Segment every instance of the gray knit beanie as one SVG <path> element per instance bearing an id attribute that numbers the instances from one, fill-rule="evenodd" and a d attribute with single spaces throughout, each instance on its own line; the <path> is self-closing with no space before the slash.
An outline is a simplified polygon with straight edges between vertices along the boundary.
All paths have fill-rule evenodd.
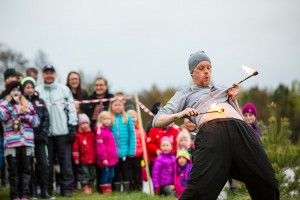
<path id="1" fill-rule="evenodd" d="M 190 74 L 192 74 L 196 66 L 202 61 L 207 61 L 211 62 L 209 57 L 206 55 L 204 51 L 198 51 L 196 52 L 191 54 L 188 60 L 189 70 L 190 70 Z"/>

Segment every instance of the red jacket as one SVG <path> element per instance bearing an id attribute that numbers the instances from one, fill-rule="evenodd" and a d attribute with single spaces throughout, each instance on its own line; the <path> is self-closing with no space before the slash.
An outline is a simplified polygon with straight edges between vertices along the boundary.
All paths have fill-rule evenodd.
<path id="1" fill-rule="evenodd" d="M 135 151 L 136 153 L 134 157 L 138 157 L 143 156 L 142 140 L 142 139 L 139 127 L 136 125 L 134 125 L 135 132 L 136 144 L 136 151 Z M 146 145 L 147 135 L 146 137 L 146 133 L 143 129 L 142 131 L 142 132 L 144 136 L 144 140 Z"/>
<path id="2" fill-rule="evenodd" d="M 178 134 L 180 130 L 177 126 L 173 125 L 171 125 L 167 128 L 169 129 L 161 128 L 151 128 L 148 135 L 147 142 L 147 147 L 149 158 L 149 162 L 154 162 L 154 161 L 157 156 L 156 152 L 159 148 L 160 150 L 160 141 L 163 136 L 167 136 L 171 138 L 173 141 L 173 149 L 172 151 L 175 155 L 177 143 L 176 140 Z"/>
<path id="3" fill-rule="evenodd" d="M 72 153 L 74 161 L 79 160 L 80 160 L 81 164 L 95 164 L 96 162 L 96 141 L 95 134 L 91 131 L 84 132 L 78 131 L 76 131 L 76 138 L 73 144 Z"/>

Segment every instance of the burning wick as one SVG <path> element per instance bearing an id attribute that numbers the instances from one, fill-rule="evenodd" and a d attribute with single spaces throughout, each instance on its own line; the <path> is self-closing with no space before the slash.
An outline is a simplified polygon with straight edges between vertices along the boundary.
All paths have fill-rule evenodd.
<path id="1" fill-rule="evenodd" d="M 211 105 L 209 110 L 210 110 L 212 111 L 208 111 L 203 113 L 198 113 L 200 114 L 215 113 L 223 113 L 224 111 L 224 109 L 217 106 L 215 102 L 214 104 Z"/>

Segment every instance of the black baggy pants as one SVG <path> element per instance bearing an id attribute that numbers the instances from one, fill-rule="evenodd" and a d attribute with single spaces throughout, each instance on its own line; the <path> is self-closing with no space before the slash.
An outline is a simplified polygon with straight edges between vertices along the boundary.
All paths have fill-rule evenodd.
<path id="1" fill-rule="evenodd" d="M 49 167 L 49 174 L 48 191 L 51 195 L 53 188 L 53 183 L 54 173 L 53 168 L 55 157 L 56 155 L 58 158 L 58 160 L 60 168 L 60 176 L 59 183 L 61 187 L 61 194 L 63 195 L 66 193 L 72 193 L 73 174 L 71 157 L 72 159 L 72 153 L 71 151 L 72 145 L 68 140 L 68 135 L 64 135 L 62 136 L 48 137 L 48 141 Z"/>
<path id="2" fill-rule="evenodd" d="M 274 171 L 262 145 L 261 141 L 250 126 L 241 120 L 230 118 L 224 119 L 215 119 L 204 124 L 200 129 L 196 137 L 195 144 L 195 150 L 193 156 L 193 165 L 187 187 L 181 196 L 179 200 L 192 200 L 196 199 L 201 200 L 216 200 L 229 177 L 244 182 L 252 199 L 255 200 L 274 200 L 279 199 L 279 190 L 278 181 L 276 180 Z"/>
<path id="3" fill-rule="evenodd" d="M 23 147 L 16 147 L 16 156 L 9 155 L 5 157 L 8 165 L 9 178 L 10 188 L 10 195 L 11 199 L 22 198 L 28 198 L 29 194 L 29 186 L 31 175 L 31 164 L 32 156 L 27 156 L 26 153 L 26 146 L 21 146 Z"/>

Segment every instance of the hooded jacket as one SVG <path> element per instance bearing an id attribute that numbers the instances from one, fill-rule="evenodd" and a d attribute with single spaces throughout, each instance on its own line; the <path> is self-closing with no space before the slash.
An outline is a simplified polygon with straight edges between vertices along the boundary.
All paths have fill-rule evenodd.
<path id="1" fill-rule="evenodd" d="M 31 97 L 25 96 L 32 104 L 36 112 L 40 119 L 40 124 L 38 127 L 34 128 L 34 140 L 35 144 L 40 143 L 47 143 L 48 141 L 49 125 L 50 127 L 49 114 L 47 108 L 43 106 L 36 106 L 39 104 L 45 104 L 44 100 L 40 98 L 39 98 L 37 92 L 32 96 Z"/>
<path id="2" fill-rule="evenodd" d="M 155 188 L 159 188 L 163 186 L 170 185 L 174 185 L 174 171 L 176 163 L 176 157 L 172 154 L 174 153 L 170 153 L 166 154 L 162 153 L 155 159 L 154 164 L 152 171 L 152 175 L 153 187 Z"/>
<path id="3" fill-rule="evenodd" d="M 60 104 L 63 102 L 73 102 L 74 100 L 72 94 L 70 90 L 66 85 L 60 84 L 56 80 L 51 84 L 47 84 L 43 83 L 43 84 L 36 87 L 36 91 L 39 91 L 40 97 L 44 100 L 46 104 L 57 103 L 55 106 L 47 106 L 50 118 L 50 126 L 48 136 L 56 136 L 67 135 L 69 132 L 68 125 L 77 126 L 77 118 L 76 109 L 74 104 Z"/>
<path id="4" fill-rule="evenodd" d="M 151 128 L 147 139 L 147 148 L 149 156 L 149 162 L 154 162 L 154 161 L 157 156 L 156 152 L 159 148 L 160 150 L 160 141 L 162 137 L 167 136 L 173 141 L 173 147 L 172 152 L 175 153 L 176 151 L 177 142 L 176 139 L 178 134 L 180 130 L 176 126 L 172 125 L 171 125 L 166 128 Z"/>
<path id="5" fill-rule="evenodd" d="M 124 124 L 122 119 L 122 115 L 120 114 L 116 114 L 118 115 L 115 115 L 114 123 L 111 127 L 112 132 L 115 140 L 117 150 L 118 158 L 121 158 L 129 156 L 134 156 L 135 154 L 135 144 L 136 144 L 135 140 L 134 125 L 131 117 L 127 114 L 126 113 L 127 119 L 127 124 Z"/>
<path id="6" fill-rule="evenodd" d="M 112 133 L 110 127 L 106 126 L 102 126 L 101 128 L 96 126 L 95 128 L 96 136 L 96 142 L 97 158 L 97 162 L 98 166 L 102 168 L 116 165 L 118 161 L 118 158 L 116 150 L 116 146 L 114 138 Z M 106 160 L 108 161 L 108 165 L 103 165 L 103 161 Z M 100 134 L 97 133 L 99 128 L 100 128 Z"/>
<path id="7" fill-rule="evenodd" d="M 33 129 L 34 127 L 38 127 L 40 123 L 40 120 L 34 109 L 32 105 L 28 100 L 27 102 L 28 106 L 29 106 L 27 111 L 26 111 L 24 115 L 19 115 L 18 113 L 18 109 L 19 103 L 12 104 L 12 103 L 5 100 L 0 103 L 0 122 L 1 120 L 3 125 L 4 131 L 4 141 L 3 143 L 4 149 L 23 146 L 29 146 L 34 147 L 34 138 Z M 15 117 L 20 117 L 21 119 L 21 127 L 19 131 L 15 132 L 13 128 L 13 118 L 17 118 Z"/>
<path id="8" fill-rule="evenodd" d="M 95 134 L 91 131 L 81 131 L 77 130 L 76 133 L 76 138 L 74 142 L 73 141 L 72 152 L 73 158 L 76 162 L 77 161 L 79 160 L 83 165 L 91 164 L 95 164 L 96 162 L 96 141 Z"/>
<path id="9" fill-rule="evenodd" d="M 184 166 L 180 166 L 176 161 L 175 175 L 174 179 L 174 183 L 176 190 L 177 197 L 180 197 L 183 192 L 185 189 L 187 185 L 187 182 L 190 176 L 190 173 L 192 166 L 190 159 Z"/>

